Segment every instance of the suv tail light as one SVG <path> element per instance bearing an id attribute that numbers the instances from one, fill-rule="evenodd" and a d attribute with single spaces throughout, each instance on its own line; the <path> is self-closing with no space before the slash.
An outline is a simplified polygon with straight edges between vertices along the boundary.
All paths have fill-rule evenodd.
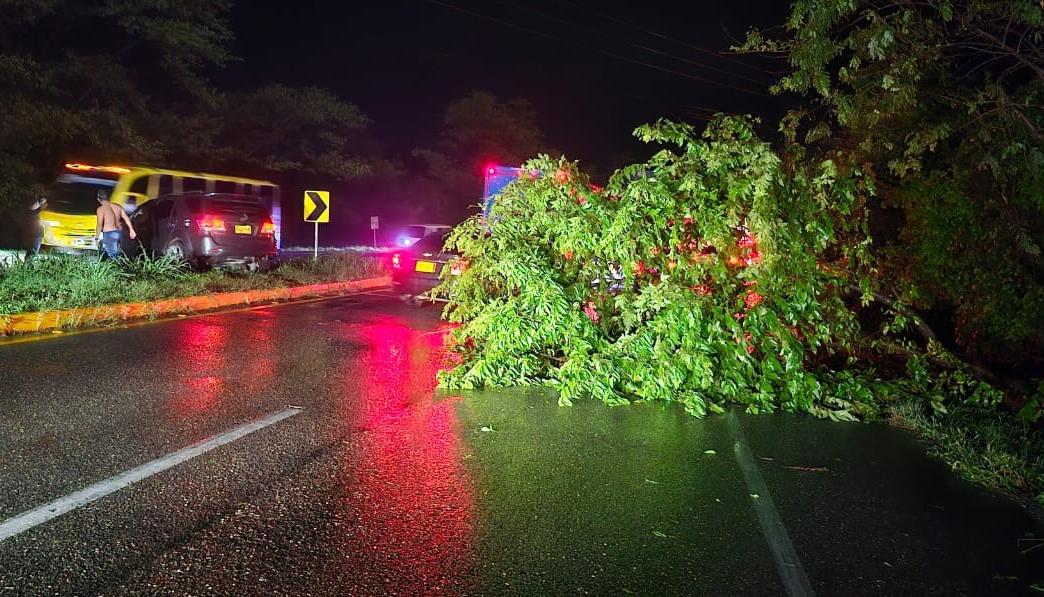
<path id="1" fill-rule="evenodd" d="M 391 264 L 393 268 L 397 269 L 401 269 L 402 263 L 400 253 L 393 253 L 391 260 Z"/>
<path id="2" fill-rule="evenodd" d="M 212 216 L 203 216 L 197 220 L 197 225 L 202 232 L 224 232 L 225 230 L 224 222 L 219 218 Z"/>
<path id="3" fill-rule="evenodd" d="M 274 235 L 275 230 L 274 225 L 271 221 L 264 221 L 260 229 L 260 234 L 262 235 L 269 236 Z"/>

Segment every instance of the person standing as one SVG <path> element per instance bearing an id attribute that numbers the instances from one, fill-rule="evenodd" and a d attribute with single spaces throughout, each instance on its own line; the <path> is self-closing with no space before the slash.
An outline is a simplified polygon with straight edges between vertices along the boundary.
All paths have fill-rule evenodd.
<path id="1" fill-rule="evenodd" d="M 40 196 L 30 206 L 32 234 L 31 245 L 26 251 L 25 258 L 27 262 L 39 254 L 41 248 L 43 235 L 43 228 L 40 216 L 41 211 L 45 209 L 47 205 L 47 198 Z"/>
<path id="2" fill-rule="evenodd" d="M 96 212 L 96 228 L 104 256 L 113 259 L 119 256 L 121 252 L 122 231 L 120 226 L 121 221 L 126 224 L 130 239 L 136 239 L 136 233 L 126 212 L 118 205 L 111 203 L 108 193 L 103 190 L 99 190 L 96 195 L 99 206 Z"/>

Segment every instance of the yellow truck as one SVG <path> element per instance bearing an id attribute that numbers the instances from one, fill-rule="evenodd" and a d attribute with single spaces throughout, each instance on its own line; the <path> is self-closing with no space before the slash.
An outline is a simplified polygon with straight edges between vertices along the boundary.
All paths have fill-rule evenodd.
<path id="1" fill-rule="evenodd" d="M 39 213 L 43 229 L 43 245 L 49 250 L 69 252 L 97 251 L 95 211 L 98 205 L 96 200 L 97 190 L 109 192 L 110 200 L 131 212 L 143 203 L 164 195 L 196 191 L 207 193 L 234 193 L 260 197 L 268 210 L 275 232 L 276 248 L 280 246 L 281 205 L 278 186 L 267 181 L 221 175 L 133 166 L 94 165 L 75 162 L 65 164 L 65 169 L 49 190 L 47 207 Z"/>

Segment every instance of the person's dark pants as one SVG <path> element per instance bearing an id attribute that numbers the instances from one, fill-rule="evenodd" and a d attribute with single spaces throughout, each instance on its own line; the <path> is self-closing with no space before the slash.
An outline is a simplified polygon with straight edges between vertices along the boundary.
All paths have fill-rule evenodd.
<path id="1" fill-rule="evenodd" d="M 104 256 L 113 259 L 119 256 L 121 252 L 121 247 L 122 231 L 117 230 L 115 231 L 103 232 L 102 235 L 101 244 Z"/>
<path id="2" fill-rule="evenodd" d="M 40 253 L 42 243 L 43 233 L 42 228 L 34 234 L 30 247 L 26 251 L 25 259 L 28 261 Z"/>

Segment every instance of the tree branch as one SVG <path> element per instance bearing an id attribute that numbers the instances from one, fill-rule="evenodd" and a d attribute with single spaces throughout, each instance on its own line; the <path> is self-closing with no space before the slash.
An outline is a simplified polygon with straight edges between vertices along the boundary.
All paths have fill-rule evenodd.
<path id="1" fill-rule="evenodd" d="M 874 300 L 887 306 L 908 316 L 921 336 L 927 341 L 931 341 L 938 342 L 938 337 L 934 331 L 917 315 L 904 305 L 900 305 L 898 302 L 883 294 L 875 291 L 871 294 Z M 862 294 L 863 290 L 857 285 L 852 284 L 849 288 Z"/>

